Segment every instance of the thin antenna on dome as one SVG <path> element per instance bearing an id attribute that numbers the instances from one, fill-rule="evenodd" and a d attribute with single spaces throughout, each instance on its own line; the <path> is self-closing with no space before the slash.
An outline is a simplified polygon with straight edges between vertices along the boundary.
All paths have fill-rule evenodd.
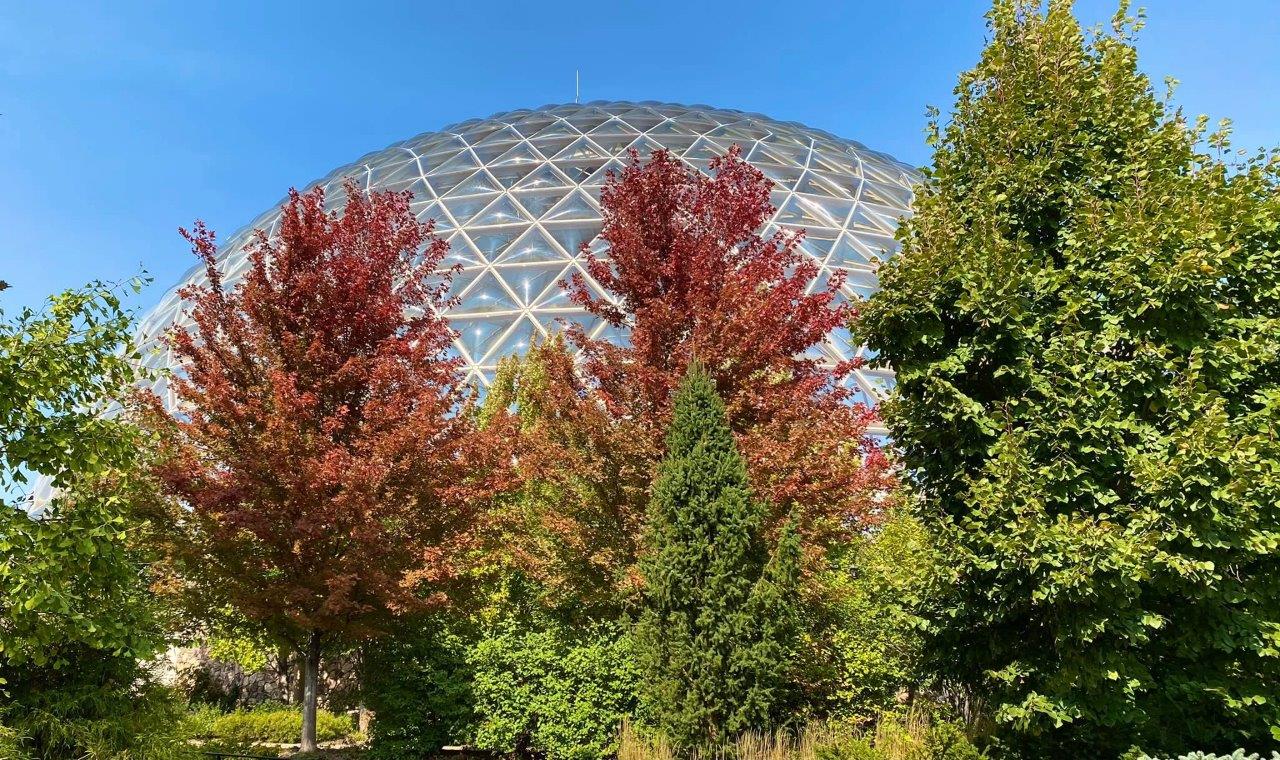
<path id="1" fill-rule="evenodd" d="M 579 70 L 575 69 L 575 104 L 580 102 L 580 81 Z"/>

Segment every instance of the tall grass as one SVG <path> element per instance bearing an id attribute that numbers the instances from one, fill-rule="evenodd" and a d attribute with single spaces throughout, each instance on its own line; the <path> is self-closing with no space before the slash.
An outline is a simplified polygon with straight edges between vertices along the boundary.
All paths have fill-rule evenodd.
<path id="1" fill-rule="evenodd" d="M 703 752 L 683 753 L 672 747 L 661 737 L 642 736 L 629 724 L 622 725 L 617 760 L 772 760 L 931 760 L 938 756 L 932 721 L 924 710 L 912 709 L 903 715 L 882 717 L 873 727 L 863 729 L 845 724 L 818 722 L 809 724 L 798 731 L 748 732 L 741 735 L 730 745 Z M 944 751 L 947 757 L 980 757 L 970 746 L 957 755 Z"/>

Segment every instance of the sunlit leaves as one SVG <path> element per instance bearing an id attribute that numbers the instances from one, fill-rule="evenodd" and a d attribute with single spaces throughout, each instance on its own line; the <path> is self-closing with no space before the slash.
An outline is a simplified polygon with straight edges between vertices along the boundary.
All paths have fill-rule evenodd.
<path id="1" fill-rule="evenodd" d="M 1000 0 L 991 13 L 992 40 L 978 66 L 961 77 L 951 122 L 933 125 L 936 153 L 912 218 L 901 227 L 902 255 L 880 270 L 882 287 L 856 323 L 859 333 L 897 373 L 898 393 L 885 414 L 921 497 L 922 515 L 951 555 L 930 625 L 941 672 L 992 700 L 997 718 L 1040 755 L 1063 751 L 1114 754 L 1133 744 L 1177 750 L 1265 741 L 1280 717 L 1274 706 L 1280 668 L 1273 637 L 1280 623 L 1280 567 L 1274 547 L 1280 526 L 1280 405 L 1280 162 L 1273 153 L 1226 164 L 1226 131 L 1207 136 L 1205 119 L 1191 126 L 1138 73 L 1131 23 L 1122 7 L 1116 33 L 1085 35 L 1071 15 L 1071 3 Z"/>
<path id="2" fill-rule="evenodd" d="M 68 665 L 68 653 L 88 649 L 128 656 L 149 654 L 157 644 L 157 630 L 146 599 L 141 560 L 129 546 L 122 479 L 133 473 L 141 440 L 135 429 L 110 408 L 125 399 L 136 377 L 129 350 L 129 315 L 120 306 L 120 288 L 97 283 L 52 297 L 40 312 L 24 308 L 14 319 L 0 323 L 0 491 L 6 501 L 0 509 L 0 662 L 58 668 Z M 53 489 L 41 494 L 42 503 L 29 502 L 22 490 L 38 473 L 48 475 Z M 140 288 L 141 278 L 124 287 Z"/>
<path id="3" fill-rule="evenodd" d="M 322 189 L 289 195 L 277 235 L 257 234 L 249 253 L 250 269 L 234 288 L 223 289 L 213 234 L 199 224 L 187 236 L 206 271 L 208 284 L 185 287 L 194 326 L 168 337 L 182 372 L 171 380 L 182 414 L 174 421 L 155 403 L 151 420 L 163 434 L 164 448 L 156 471 L 168 490 L 190 509 L 176 520 L 173 548 L 189 576 L 283 639 L 300 642 L 304 632 L 316 630 L 358 635 L 377 632 L 388 618 L 434 600 L 453 573 L 451 547 L 463 539 L 475 501 L 467 496 L 467 483 L 486 476 L 484 448 L 470 449 L 470 416 L 458 413 L 464 402 L 458 363 L 447 354 L 454 335 L 439 313 L 447 299 L 448 271 L 441 267 L 448 246 L 411 214 L 408 193 L 366 193 L 348 182 L 343 212 L 327 213 Z"/>

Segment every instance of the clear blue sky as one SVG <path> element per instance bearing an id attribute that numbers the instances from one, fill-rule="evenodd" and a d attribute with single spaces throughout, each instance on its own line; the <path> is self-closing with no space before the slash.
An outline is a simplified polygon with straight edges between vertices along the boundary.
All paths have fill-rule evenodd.
<path id="1" fill-rule="evenodd" d="M 6 312 L 94 278 L 115 280 L 146 268 L 156 281 L 135 303 L 150 307 L 193 261 L 174 229 L 200 216 L 225 236 L 278 200 L 290 185 L 301 186 L 373 149 L 460 120 L 504 110 L 573 100 L 574 69 L 582 72 L 582 98 L 698 102 L 753 111 L 830 130 L 918 165 L 929 161 L 921 130 L 925 105 L 949 106 L 956 74 L 974 63 L 984 41 L 983 0 L 719 0 L 480 2 L 139 2 L 135 0 L 72 4 L 0 0 L 0 277 L 15 286 L 0 297 Z M 1180 79 L 1179 101 L 1190 112 L 1235 119 L 1239 146 L 1280 145 L 1280 16 L 1273 0 L 1150 0 L 1149 22 L 1140 42 L 1143 68 L 1158 82 L 1168 73 Z M 1080 0 L 1076 13 L 1089 24 L 1111 18 L 1113 0 Z"/>

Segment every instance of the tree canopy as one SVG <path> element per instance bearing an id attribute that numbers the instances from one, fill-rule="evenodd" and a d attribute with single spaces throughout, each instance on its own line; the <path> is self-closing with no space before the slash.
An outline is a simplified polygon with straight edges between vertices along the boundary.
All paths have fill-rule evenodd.
<path id="1" fill-rule="evenodd" d="M 1117 753 L 1135 743 L 1152 750 L 1187 750 L 1213 743 L 1264 747 L 1280 727 L 1280 587 L 1280 450 L 1276 435 L 1280 406 L 1280 159 L 1274 154 L 1230 156 L 1225 129 L 1208 136 L 1204 120 L 1191 124 L 1140 74 L 1132 35 L 1138 24 L 1121 8 L 1111 31 L 1082 31 L 1068 1 L 999 0 L 990 15 L 991 39 L 977 67 L 960 77 L 952 120 L 930 132 L 936 152 L 911 217 L 899 230 L 903 253 L 881 269 L 881 287 L 856 322 L 857 331 L 897 374 L 897 394 L 885 414 L 927 522 L 942 542 L 948 566 L 930 621 L 936 668 L 991 702 L 1010 739 L 1035 752 Z"/>
<path id="2" fill-rule="evenodd" d="M 181 366 L 171 381 L 182 414 L 171 419 L 154 399 L 152 418 L 166 443 L 155 469 L 167 490 L 190 509 L 178 515 L 175 552 L 191 577 L 204 578 L 239 611 L 305 652 L 312 677 L 322 635 L 357 637 L 379 633 L 396 614 L 442 600 L 457 548 L 465 543 L 477 500 L 468 497 L 467 484 L 486 478 L 485 446 L 475 447 L 456 360 L 447 355 L 454 335 L 442 315 L 451 273 L 440 266 L 448 246 L 409 211 L 409 193 L 367 193 L 348 182 L 342 213 L 327 212 L 322 189 L 290 194 L 277 234 L 258 232 L 249 252 L 250 269 L 234 288 L 224 288 L 213 234 L 200 224 L 185 234 L 205 268 L 207 282 L 181 292 L 192 304 L 192 330 L 179 328 L 167 339 Z"/>

